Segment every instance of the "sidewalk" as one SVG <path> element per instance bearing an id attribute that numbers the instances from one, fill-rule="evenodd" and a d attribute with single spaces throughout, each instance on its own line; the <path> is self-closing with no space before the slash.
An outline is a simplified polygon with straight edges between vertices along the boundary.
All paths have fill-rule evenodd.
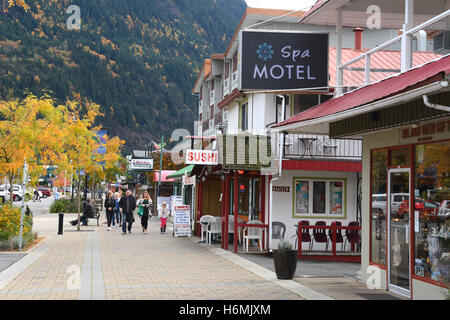
<path id="1" fill-rule="evenodd" d="M 317 300 L 346 299 L 386 299 L 386 291 L 378 292 L 378 296 L 355 280 L 339 278 L 302 278 L 297 276 L 292 280 L 278 280 L 267 259 L 263 262 L 254 255 L 239 255 L 219 248 L 198 243 L 199 238 L 195 237 L 176 238 L 172 236 L 171 224 L 164 235 L 159 233 L 159 220 L 156 216 L 149 220 L 149 234 L 142 233 L 139 219 L 136 215 L 131 234 L 123 235 L 120 227 L 107 231 L 102 215 L 100 228 L 93 222 L 79 232 L 67 222 L 74 217 L 65 216 L 64 235 L 56 236 L 58 215 L 46 214 L 36 217 L 35 226 L 46 239 L 24 257 L 0 273 L 0 299 L 65 299 L 96 300 L 112 299 L 189 300 L 298 300 L 306 299 Z M 358 290 L 362 295 L 355 294 Z"/>
<path id="2" fill-rule="evenodd" d="M 262 300 L 267 299 L 284 300 L 303 299 L 301 296 L 245 269 L 233 262 L 200 246 L 191 238 L 173 238 L 170 226 L 165 234 L 159 234 L 159 218 L 150 218 L 149 233 L 145 235 L 140 231 L 140 223 L 137 217 L 131 234 L 122 235 L 118 227 L 106 232 L 106 225 L 83 227 L 81 232 L 76 232 L 74 227 L 69 226 L 66 218 L 64 235 L 57 237 L 57 215 L 43 215 L 37 219 L 45 219 L 46 223 L 42 226 L 49 237 L 31 252 L 37 254 L 34 261 L 30 261 L 29 266 L 2 286 L 5 281 L 5 273 L 14 274 L 16 263 L 0 274 L 0 299 L 192 299 L 197 300 L 220 299 L 249 299 Z M 79 289 L 68 286 L 68 280 L 73 279 L 74 273 L 67 273 L 69 267 L 78 268 L 81 281 Z M 53 223 L 54 235 L 48 232 Z"/>

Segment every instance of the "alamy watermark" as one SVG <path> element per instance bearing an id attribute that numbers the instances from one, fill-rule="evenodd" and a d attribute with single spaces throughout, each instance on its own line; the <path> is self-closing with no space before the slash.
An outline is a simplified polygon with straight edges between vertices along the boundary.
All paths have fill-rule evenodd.
<path id="1" fill-rule="evenodd" d="M 366 25 L 368 29 L 380 29 L 381 27 L 381 8 L 377 5 L 371 5 L 367 8 L 366 13 L 370 15 L 367 19 L 366 21 Z"/>
<path id="2" fill-rule="evenodd" d="M 81 28 L 81 11 L 79 6 L 75 5 L 71 5 L 67 8 L 66 13 L 71 14 L 67 20 L 67 28 L 70 30 L 80 30 Z"/>
<path id="3" fill-rule="evenodd" d="M 69 273 L 70 275 L 66 283 L 67 285 L 67 289 L 72 290 L 79 290 L 80 288 L 80 280 L 81 270 L 79 266 L 77 265 L 71 265 L 66 269 L 66 273 Z"/>

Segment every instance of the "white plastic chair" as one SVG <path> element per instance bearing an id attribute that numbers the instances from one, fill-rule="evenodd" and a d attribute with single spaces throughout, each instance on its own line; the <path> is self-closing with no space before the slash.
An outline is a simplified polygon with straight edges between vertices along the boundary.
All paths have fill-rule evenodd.
<path id="1" fill-rule="evenodd" d="M 228 220 L 229 218 L 228 227 L 229 233 L 233 233 L 234 235 L 234 215 L 229 215 Z M 242 231 L 242 227 L 238 227 L 238 242 L 241 243 L 242 243 L 241 235 Z M 239 224 L 243 223 L 243 221 L 242 219 L 238 217 L 238 222 Z"/>
<path id="2" fill-rule="evenodd" d="M 200 221 L 201 225 L 201 241 L 203 241 L 203 235 L 205 232 L 205 237 L 207 236 L 206 232 L 207 232 L 209 224 L 214 218 L 213 216 L 209 215 L 205 215 L 201 217 L 199 221 Z M 203 223 L 206 222 L 207 222 L 207 224 Z"/>
<path id="3" fill-rule="evenodd" d="M 213 233 L 214 234 L 221 234 L 222 230 L 222 222 L 221 217 L 213 217 L 209 224 L 209 228 L 207 231 L 207 240 L 210 245 L 211 243 Z"/>
<path id="4" fill-rule="evenodd" d="M 262 251 L 262 238 L 263 228 L 259 227 L 244 227 L 244 243 L 243 245 L 245 252 L 248 252 L 248 244 L 249 240 L 259 240 L 259 245 L 261 253 Z M 262 222 L 258 220 L 252 220 L 247 222 L 247 224 L 262 224 Z"/>

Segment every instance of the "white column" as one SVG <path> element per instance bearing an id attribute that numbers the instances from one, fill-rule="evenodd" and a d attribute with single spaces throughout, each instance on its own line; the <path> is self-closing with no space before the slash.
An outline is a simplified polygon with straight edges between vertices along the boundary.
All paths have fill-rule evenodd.
<path id="1" fill-rule="evenodd" d="M 405 22 L 403 26 L 403 30 L 401 44 L 401 72 L 405 72 L 412 67 L 412 35 L 408 35 L 405 33 L 413 27 L 414 6 L 413 6 L 414 0 L 405 0 Z"/>
<path id="2" fill-rule="evenodd" d="M 343 94 L 343 71 L 338 68 L 342 63 L 342 23 L 343 25 L 342 18 L 342 7 L 340 7 L 337 11 L 337 20 L 336 31 L 337 35 L 336 42 L 336 95 L 339 96 Z"/>
<path id="3" fill-rule="evenodd" d="M 366 55 L 365 60 L 365 85 L 371 84 L 370 83 L 370 63 L 371 55 Z"/>

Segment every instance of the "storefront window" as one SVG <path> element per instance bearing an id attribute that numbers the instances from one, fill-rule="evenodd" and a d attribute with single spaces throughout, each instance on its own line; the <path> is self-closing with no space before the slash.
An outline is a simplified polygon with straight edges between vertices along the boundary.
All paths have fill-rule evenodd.
<path id="1" fill-rule="evenodd" d="M 305 217 L 320 216 L 332 218 L 341 218 L 345 216 L 344 207 L 344 202 L 345 196 L 344 192 L 345 188 L 345 180 L 330 180 L 332 179 L 322 180 L 295 179 L 294 210 L 294 217 Z"/>
<path id="2" fill-rule="evenodd" d="M 414 217 L 415 241 L 414 246 L 415 258 L 414 274 L 419 276 L 442 282 L 448 286 L 450 280 L 450 184 L 450 141 L 444 142 L 425 144 L 416 146 L 415 155 L 415 162 Z"/>
<path id="3" fill-rule="evenodd" d="M 377 151 L 372 151 L 371 160 L 372 171 L 371 174 L 371 197 L 372 201 L 371 206 L 371 253 L 371 261 L 382 265 L 386 265 L 386 225 L 387 203 L 387 173 L 386 169 L 387 163 L 387 150 L 379 150 Z"/>
<path id="4" fill-rule="evenodd" d="M 313 184 L 313 212 L 319 214 L 324 214 L 326 209 L 325 207 L 326 205 L 326 189 L 325 182 L 321 181 L 314 181 Z"/>
<path id="5" fill-rule="evenodd" d="M 341 215 L 343 214 L 343 206 L 342 208 L 343 200 L 343 183 L 341 182 L 334 181 L 330 181 L 330 214 L 334 214 Z"/>
<path id="6" fill-rule="evenodd" d="M 409 166 L 410 164 L 410 148 L 403 148 L 399 149 L 394 149 L 390 150 L 390 165 L 393 166 Z"/>
<path id="7" fill-rule="evenodd" d="M 244 222 L 251 220 L 261 220 L 260 211 L 260 190 L 259 179 L 255 178 L 238 178 L 238 215 L 240 219 Z M 234 214 L 234 179 L 231 179 L 229 186 L 229 214 L 232 215 Z"/>
<path id="8" fill-rule="evenodd" d="M 295 208 L 295 214 L 297 215 L 301 215 L 308 214 L 309 212 L 309 182 L 307 181 L 296 181 L 295 188 L 296 195 Z"/>

